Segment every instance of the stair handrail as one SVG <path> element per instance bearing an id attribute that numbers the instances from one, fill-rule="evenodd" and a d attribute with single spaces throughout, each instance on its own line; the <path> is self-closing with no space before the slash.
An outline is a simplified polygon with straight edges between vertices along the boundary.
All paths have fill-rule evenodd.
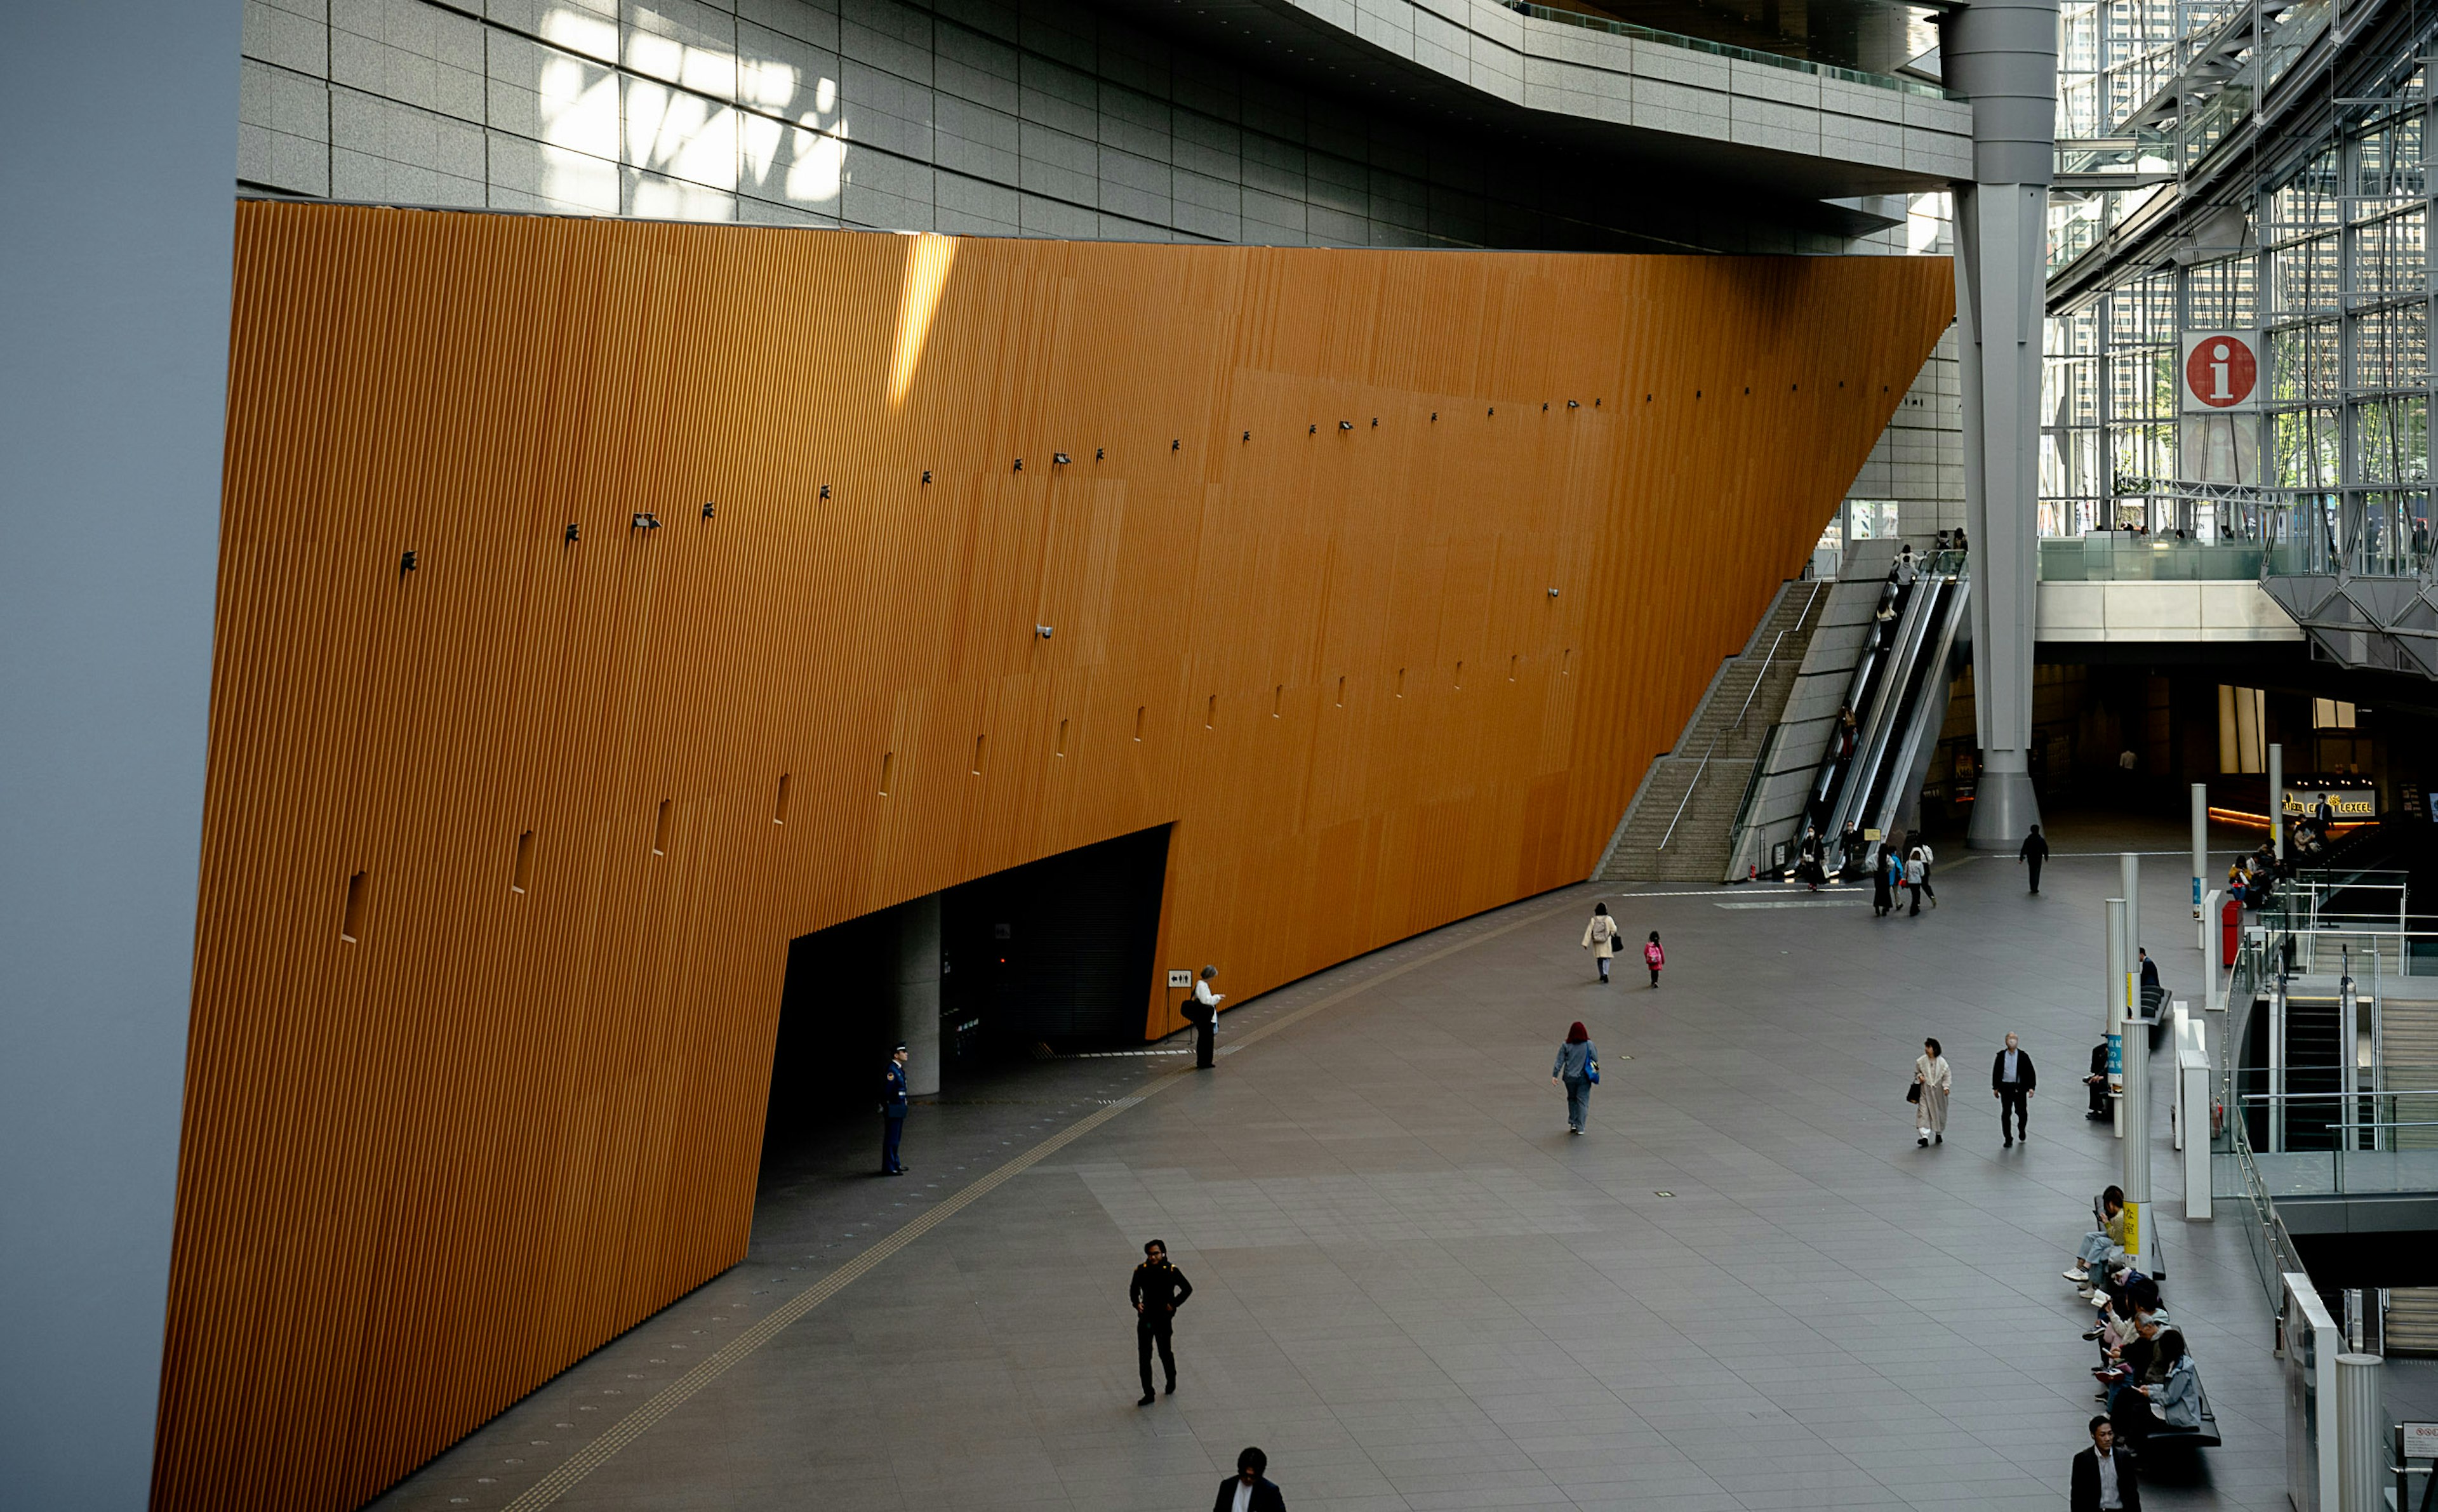
<path id="1" fill-rule="evenodd" d="M 1653 853 L 1665 851 L 1719 742 L 1726 734 L 1741 729 L 1752 703 L 1783 641 L 1792 628 L 1798 628 L 1808 619 L 1824 585 L 1824 580 L 1814 579 L 1803 609 L 1798 615 L 1796 626 L 1778 630 L 1756 673 L 1735 722 L 1714 733 L 1671 818 L 1670 824 Z"/>

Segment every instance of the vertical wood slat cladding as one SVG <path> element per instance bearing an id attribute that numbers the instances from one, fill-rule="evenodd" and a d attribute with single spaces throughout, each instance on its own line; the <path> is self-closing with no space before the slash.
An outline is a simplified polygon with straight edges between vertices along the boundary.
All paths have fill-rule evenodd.
<path id="1" fill-rule="evenodd" d="M 1584 875 L 1639 778 L 1829 514 L 1953 308 L 1943 259 L 1696 259 L 958 241 L 902 405 L 890 398 L 910 259 L 943 245 L 901 237 L 249 203 L 241 206 L 201 926 L 155 1502 L 163 1509 L 354 1506 L 607 1338 L 740 1257 L 745 1242 L 788 939 L 960 881 L 1152 824 L 1175 823 L 1158 963 L 1221 962 L 1238 998 L 1418 931 Z M 349 877 L 365 874 L 360 938 L 339 938 Z M 1147 1032 L 1176 1023 L 1157 983 L 1145 983 Z"/>

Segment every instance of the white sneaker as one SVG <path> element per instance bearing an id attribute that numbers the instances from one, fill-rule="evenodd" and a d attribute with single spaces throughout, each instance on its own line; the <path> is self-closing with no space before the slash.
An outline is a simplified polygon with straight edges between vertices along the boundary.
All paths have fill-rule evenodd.
<path id="1" fill-rule="evenodd" d="M 2078 1269 L 2070 1269 L 2061 1273 L 2061 1278 L 2079 1283 L 2088 1281 L 2088 1272 Z"/>

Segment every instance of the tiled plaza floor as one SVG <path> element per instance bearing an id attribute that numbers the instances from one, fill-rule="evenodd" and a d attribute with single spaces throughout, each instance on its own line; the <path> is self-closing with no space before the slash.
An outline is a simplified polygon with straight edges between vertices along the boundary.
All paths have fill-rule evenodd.
<path id="1" fill-rule="evenodd" d="M 1866 892 L 1816 898 L 1778 888 L 1571 889 L 1452 926 L 1230 1011 L 1214 1074 L 1172 1054 L 1012 1066 L 915 1115 L 904 1182 L 867 1179 L 869 1131 L 809 1145 L 766 1181 L 752 1257 L 534 1395 L 382 1500 L 382 1508 L 1203 1508 L 1242 1445 L 1262 1444 L 1293 1508 L 2058 1508 L 2093 1400 L 2080 1307 L 2058 1274 L 2120 1153 L 2107 1125 L 2084 1122 L 2077 1077 L 2096 1034 L 2100 911 L 2118 867 L 2112 849 L 2174 850 L 2174 828 L 2064 823 L 2039 899 L 2011 859 L 1946 853 L 1934 911 L 1875 922 Z M 2267 1307 L 2236 1219 L 2190 1225 L 2164 1200 L 2170 1305 L 2190 1337 L 2227 1444 L 2145 1487 L 2151 1507 L 2283 1507 L 2283 1405 Z M 728 1339 L 1009 1158 L 1146 1087 L 1157 1089 L 963 1206 L 683 1398 L 658 1398 Z M 1126 1276 L 1145 1239 L 1163 1238 L 1197 1292 L 1179 1318 L 1180 1392 L 1139 1410 Z M 2180 855 L 2145 857 L 2145 933 L 2172 990 L 2190 994 L 2200 971 Z M 1662 989 L 1598 985 L 1578 939 L 1592 902 L 1605 896 L 1634 940 L 1659 928 L 1670 958 Z M 2045 1078 L 2027 1145 L 2002 1150 L 1984 1071 L 2012 1029 Z M 1922 1036 L 1940 1036 L 1957 1073 L 1949 1143 L 1918 1150 L 1901 1095 Z M 1574 1018 L 1592 1027 L 1604 1068 L 1588 1135 L 1570 1138 L 1548 1070 L 1555 1046 Z M 587 1449 L 642 1402 L 662 1415 L 607 1457 Z M 2179 1188 L 2161 1112 L 2153 1177 L 2163 1196 Z"/>

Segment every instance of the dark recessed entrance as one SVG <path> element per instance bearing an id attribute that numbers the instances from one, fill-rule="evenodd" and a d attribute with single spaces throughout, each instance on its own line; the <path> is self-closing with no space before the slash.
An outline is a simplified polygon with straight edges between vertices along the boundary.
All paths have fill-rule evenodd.
<path id="1" fill-rule="evenodd" d="M 1169 828 L 1162 825 L 952 887 L 939 896 L 940 971 L 937 1070 L 943 1097 L 954 1099 L 960 1081 L 992 1063 L 1079 1048 L 1140 1044 L 1163 888 Z M 842 1134 L 857 1134 L 874 1118 L 884 1067 L 899 1036 L 900 939 L 915 903 L 860 917 L 791 941 L 771 1077 L 762 1169 L 817 1162 Z"/>

